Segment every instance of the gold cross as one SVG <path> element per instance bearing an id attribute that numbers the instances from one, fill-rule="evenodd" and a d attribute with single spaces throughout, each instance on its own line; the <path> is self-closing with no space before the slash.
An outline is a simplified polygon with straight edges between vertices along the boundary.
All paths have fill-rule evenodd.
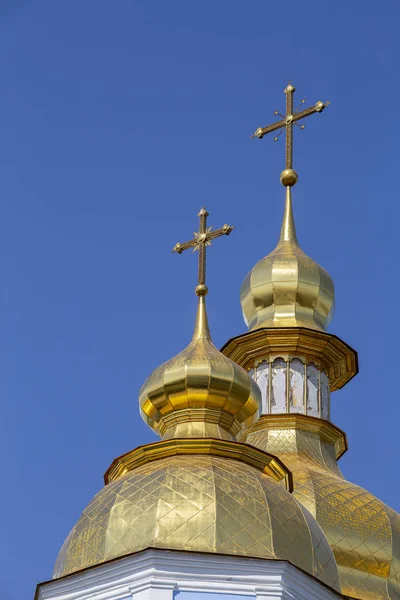
<path id="1" fill-rule="evenodd" d="M 259 127 L 251 137 L 263 138 L 267 134 L 275 131 L 280 130 L 279 134 L 274 139 L 275 142 L 284 130 L 286 133 L 286 169 L 292 170 L 293 146 L 293 125 L 297 125 L 303 130 L 305 125 L 301 126 L 296 122 L 312 114 L 322 112 L 329 104 L 329 102 L 324 103 L 319 101 L 313 106 L 300 112 L 299 109 L 293 112 L 293 99 L 295 88 L 290 82 L 284 91 L 286 98 L 286 115 L 282 115 L 276 110 L 274 114 L 282 117 L 282 119 L 273 124 L 263 128 Z M 305 103 L 304 98 L 299 106 Z"/>
<path id="2" fill-rule="evenodd" d="M 211 245 L 212 240 L 223 235 L 229 235 L 235 227 L 225 224 L 222 228 L 212 231 L 212 227 L 207 227 L 207 218 L 209 215 L 204 206 L 200 211 L 198 215 L 200 223 L 198 232 L 194 232 L 194 239 L 191 240 L 182 244 L 178 243 L 174 246 L 172 252 L 176 252 L 180 254 L 184 251 L 190 248 L 199 252 L 198 267 L 198 285 L 196 288 L 196 295 L 207 295 L 208 289 L 205 284 L 206 274 L 206 247 Z"/>

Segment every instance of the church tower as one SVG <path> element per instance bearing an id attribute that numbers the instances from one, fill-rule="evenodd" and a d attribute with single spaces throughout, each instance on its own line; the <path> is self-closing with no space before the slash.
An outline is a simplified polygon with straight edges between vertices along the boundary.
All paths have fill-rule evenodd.
<path id="1" fill-rule="evenodd" d="M 255 138 L 283 129 L 286 133 L 286 168 L 280 176 L 287 195 L 280 239 L 275 250 L 256 264 L 242 284 L 241 299 L 248 332 L 233 338 L 220 351 L 213 345 L 207 318 L 206 251 L 214 239 L 231 234 L 233 227 L 226 225 L 214 231 L 207 223 L 208 214 L 204 207 L 199 214 L 199 230 L 191 241 L 176 244 L 173 251 L 180 254 L 191 247 L 198 252 L 197 312 L 192 340 L 182 352 L 156 369 L 143 384 L 138 397 L 141 417 L 161 437 L 160 441 L 136 448 L 114 460 L 105 474 L 105 485 L 88 505 L 66 539 L 57 558 L 52 580 L 37 586 L 36 600 L 228 600 L 270 599 L 331 600 L 342 598 L 379 599 L 400 598 L 400 516 L 372 495 L 343 479 L 336 461 L 347 449 L 346 435 L 329 421 L 330 392 L 342 388 L 357 372 L 357 354 L 344 342 L 326 331 L 334 309 L 334 285 L 328 274 L 301 250 L 296 237 L 291 194 L 298 177 L 292 166 L 292 134 L 298 121 L 325 108 L 324 102 L 297 113 L 293 109 L 294 86 L 286 87 L 286 115 L 274 125 L 255 131 Z"/>
<path id="2" fill-rule="evenodd" d="M 286 192 L 286 201 L 280 237 L 275 249 L 257 263 L 244 280 L 241 290 L 241 301 L 244 317 L 250 332 L 230 340 L 223 349 L 224 354 L 245 368 L 259 385 L 262 396 L 261 418 L 254 424 L 249 424 L 241 431 L 239 439 L 279 457 L 292 473 L 295 497 L 313 516 L 321 527 L 335 555 L 342 592 L 352 598 L 373 599 L 400 599 L 400 515 L 362 488 L 345 480 L 336 461 L 347 451 L 347 436 L 330 421 L 330 394 L 344 386 L 358 371 L 356 352 L 335 335 L 326 332 L 334 311 L 334 286 L 329 274 L 301 250 L 297 238 L 292 209 L 292 189 L 299 177 L 292 167 L 292 130 L 297 121 L 310 114 L 322 111 L 326 107 L 321 101 L 309 109 L 293 115 L 293 85 L 285 88 L 287 112 L 282 121 L 255 132 L 254 136 L 259 138 L 279 128 L 286 130 L 286 168 L 280 176 Z"/>

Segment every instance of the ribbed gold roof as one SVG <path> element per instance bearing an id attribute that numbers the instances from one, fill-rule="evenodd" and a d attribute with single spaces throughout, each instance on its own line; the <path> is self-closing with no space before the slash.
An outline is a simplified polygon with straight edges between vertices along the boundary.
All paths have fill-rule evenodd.
<path id="1" fill-rule="evenodd" d="M 292 207 L 291 185 L 286 185 L 286 202 L 279 243 L 271 253 L 259 261 L 247 275 L 241 287 L 241 301 L 244 318 L 250 330 L 266 327 L 305 327 L 318 330 L 326 330 L 332 318 L 334 309 L 334 284 L 329 274 L 300 248 L 297 239 Z"/>

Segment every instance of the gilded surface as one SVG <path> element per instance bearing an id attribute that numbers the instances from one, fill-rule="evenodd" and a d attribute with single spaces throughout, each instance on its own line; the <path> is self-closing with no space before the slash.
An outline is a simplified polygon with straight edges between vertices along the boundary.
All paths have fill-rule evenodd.
<path id="1" fill-rule="evenodd" d="M 258 262 L 245 278 L 241 288 L 241 301 L 244 318 L 251 331 L 263 327 L 304 327 L 324 331 L 330 323 L 334 309 L 334 284 L 328 273 L 302 251 L 297 241 L 292 210 L 291 189 L 288 185 L 286 189 L 286 205 L 279 243 L 273 252 Z"/>
<path id="2" fill-rule="evenodd" d="M 173 456 L 144 465 L 111 483 L 99 492 L 85 510 L 66 540 L 59 554 L 54 571 L 55 578 L 105 561 L 150 547 L 210 552 L 225 554 L 288 560 L 339 591 L 337 569 L 333 554 L 319 526 L 284 487 L 252 466 L 235 460 L 211 456 Z"/>
<path id="3" fill-rule="evenodd" d="M 195 330 L 192 341 L 186 349 L 169 361 L 157 368 L 142 386 L 139 397 L 140 408 L 143 419 L 165 439 L 176 437 L 217 437 L 223 439 L 232 439 L 239 430 L 243 422 L 258 418 L 261 401 L 261 394 L 259 388 L 244 369 L 223 355 L 214 345 L 211 340 L 207 319 L 204 296 L 199 296 L 198 300 L 199 304 Z"/>
<path id="4" fill-rule="evenodd" d="M 250 430 L 245 437 L 246 442 L 278 456 L 292 472 L 294 484 L 294 495 L 317 520 L 333 550 L 338 567 L 342 592 L 348 596 L 367 600 L 400 599 L 400 515 L 362 488 L 345 480 L 340 471 L 336 461 L 337 452 L 332 441 L 318 431 L 304 430 L 293 424 L 283 423 L 277 426 L 280 414 L 270 421 L 265 417 Z"/>
<path id="5" fill-rule="evenodd" d="M 278 135 L 274 138 L 276 142 L 281 132 L 285 131 L 286 137 L 285 152 L 286 160 L 285 164 L 287 170 L 292 170 L 293 150 L 293 125 L 298 125 L 299 121 L 313 114 L 322 112 L 329 104 L 329 102 L 324 103 L 318 100 L 315 105 L 303 110 L 294 110 L 293 104 L 294 99 L 295 88 L 290 82 L 284 91 L 286 98 L 286 115 L 279 114 L 279 111 L 275 111 L 274 115 L 279 115 L 281 119 L 273 124 L 262 128 L 258 128 L 252 136 L 261 139 L 269 133 L 279 131 Z M 302 100 L 300 106 L 306 101 Z M 305 126 L 299 126 L 301 130 Z"/>
<path id="6" fill-rule="evenodd" d="M 199 438 L 190 438 L 188 439 L 176 439 L 158 442 L 139 447 L 115 459 L 105 474 L 104 479 L 106 485 L 111 482 L 117 480 L 128 472 L 150 462 L 179 455 L 210 455 L 238 460 L 254 467 L 275 480 L 283 484 L 288 491 L 293 492 L 291 471 L 277 458 L 248 444 L 215 439 Z"/>
<path id="7" fill-rule="evenodd" d="M 198 262 L 198 287 L 202 286 L 203 290 L 206 283 L 206 247 L 211 245 L 212 240 L 224 235 L 228 235 L 233 231 L 234 227 L 226 224 L 221 228 L 213 231 L 211 227 L 207 227 L 207 219 L 209 215 L 204 206 L 198 214 L 199 220 L 199 231 L 194 233 L 194 239 L 184 243 L 177 243 L 174 247 L 172 251 L 181 254 L 188 249 L 193 249 L 193 251 L 198 251 L 199 255 Z"/>
<path id="8" fill-rule="evenodd" d="M 185 249 L 193 248 L 198 251 L 198 284 L 196 288 L 198 299 L 198 308 L 194 333 L 190 344 L 179 354 L 156 369 L 146 381 L 140 390 L 139 401 L 141 414 L 146 423 L 161 435 L 162 439 L 202 437 L 213 437 L 228 440 L 233 439 L 245 421 L 258 419 L 261 402 L 261 394 L 259 388 L 245 370 L 220 352 L 212 342 L 208 323 L 205 300 L 208 290 L 206 284 L 206 248 L 212 240 L 223 235 L 229 235 L 233 227 L 225 225 L 220 229 L 213 232 L 207 226 L 208 212 L 203 208 L 198 215 L 200 220 L 199 231 L 195 233 L 195 238 L 183 244 L 176 244 L 173 251 L 181 254 Z"/>

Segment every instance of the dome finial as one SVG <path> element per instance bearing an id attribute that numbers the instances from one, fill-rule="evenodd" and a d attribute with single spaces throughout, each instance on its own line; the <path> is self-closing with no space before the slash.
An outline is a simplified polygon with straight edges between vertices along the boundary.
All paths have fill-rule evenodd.
<path id="1" fill-rule="evenodd" d="M 223 235 L 229 235 L 235 227 L 225 224 L 224 224 L 222 228 L 212 231 L 212 227 L 207 227 L 207 218 L 209 215 L 204 206 L 198 214 L 199 220 L 199 231 L 194 233 L 194 238 L 191 240 L 182 244 L 178 242 L 174 247 L 172 251 L 181 254 L 188 249 L 193 248 L 193 251 L 198 251 L 198 284 L 195 291 L 199 297 L 207 295 L 208 291 L 206 284 L 206 247 L 211 245 L 212 240 Z"/>
<path id="2" fill-rule="evenodd" d="M 261 402 L 261 397 L 259 388 L 244 369 L 223 355 L 212 343 L 207 316 L 205 298 L 208 291 L 206 284 L 206 247 L 217 237 L 230 234 L 234 227 L 226 225 L 214 232 L 207 224 L 208 212 L 203 208 L 198 215 L 200 220 L 199 231 L 194 234 L 195 238 L 182 244 L 177 243 L 172 251 L 180 253 L 187 249 L 192 248 L 199 251 L 198 266 L 198 284 L 196 288 L 198 304 L 195 328 L 191 343 L 179 354 L 156 369 L 142 387 L 139 399 L 142 416 L 149 426 L 158 431 L 163 439 L 205 437 L 232 440 L 240 429 L 243 423 L 257 419 Z"/>
<path id="3" fill-rule="evenodd" d="M 319 100 L 315 105 L 300 111 L 300 107 L 307 101 L 303 98 L 299 106 L 295 111 L 293 108 L 294 92 L 297 91 L 290 81 L 284 91 L 286 98 L 286 114 L 284 115 L 277 111 L 273 113 L 282 119 L 273 124 L 263 128 L 259 127 L 251 137 L 262 139 L 266 134 L 278 131 L 278 133 L 272 140 L 277 141 L 282 132 L 285 131 L 286 137 L 285 151 L 286 159 L 286 166 L 281 175 L 281 181 L 284 186 L 293 186 L 297 182 L 298 176 L 292 167 L 293 157 L 293 125 L 299 126 L 300 130 L 304 130 L 305 126 L 297 123 L 312 114 L 322 112 L 329 104 L 329 102 L 324 103 Z"/>
<path id="4" fill-rule="evenodd" d="M 223 235 L 229 235 L 235 227 L 225 224 L 222 228 L 212 231 L 212 227 L 207 227 L 207 218 L 209 215 L 204 206 L 198 214 L 199 220 L 199 231 L 194 233 L 195 238 L 182 244 L 178 243 L 175 245 L 172 251 L 181 254 L 189 248 L 193 248 L 193 251 L 198 251 L 198 283 L 195 292 L 198 297 L 198 306 L 195 329 L 194 331 L 193 340 L 203 338 L 211 340 L 206 309 L 205 297 L 208 293 L 208 289 L 206 285 L 206 247 L 211 245 L 212 240 Z"/>
<path id="5" fill-rule="evenodd" d="M 302 251 L 298 244 L 292 208 L 291 188 L 297 183 L 298 175 L 293 169 L 293 126 L 296 125 L 303 129 L 297 122 L 312 114 L 323 111 L 329 103 L 318 102 L 313 106 L 302 111 L 293 109 L 294 86 L 290 82 L 284 91 L 286 98 L 286 115 L 281 115 L 278 110 L 273 114 L 281 116 L 281 120 L 264 128 L 258 128 L 252 137 L 262 138 L 268 133 L 280 131 L 274 139 L 275 142 L 283 131 L 286 137 L 285 152 L 286 157 L 285 170 L 281 172 L 280 180 L 286 191 L 286 202 L 279 242 L 275 250 L 258 262 L 248 274 L 241 286 L 241 302 L 245 320 L 250 330 L 268 327 L 303 327 L 320 330 L 325 330 L 329 324 L 334 311 L 334 285 L 328 273 Z M 299 108 L 306 102 L 302 100 Z"/>

